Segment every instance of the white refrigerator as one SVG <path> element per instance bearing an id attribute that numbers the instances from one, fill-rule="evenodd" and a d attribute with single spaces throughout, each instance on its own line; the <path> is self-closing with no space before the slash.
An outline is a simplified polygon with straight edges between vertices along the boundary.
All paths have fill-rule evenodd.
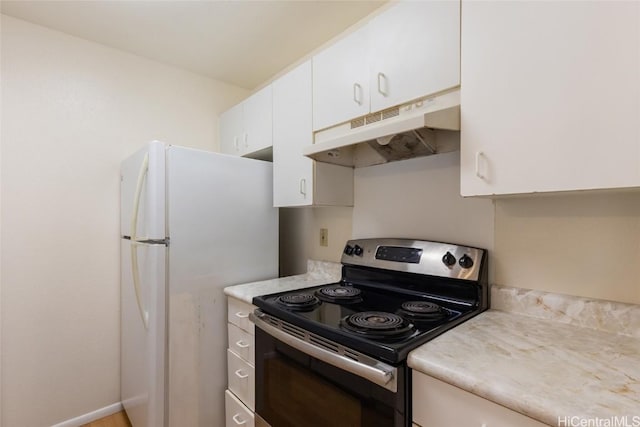
<path id="1" fill-rule="evenodd" d="M 226 303 L 223 288 L 230 285 L 278 277 L 278 212 L 272 202 L 272 163 L 151 142 L 144 148 L 122 162 L 121 169 L 121 400 L 133 427 L 224 427 L 224 391 L 226 387 Z"/>

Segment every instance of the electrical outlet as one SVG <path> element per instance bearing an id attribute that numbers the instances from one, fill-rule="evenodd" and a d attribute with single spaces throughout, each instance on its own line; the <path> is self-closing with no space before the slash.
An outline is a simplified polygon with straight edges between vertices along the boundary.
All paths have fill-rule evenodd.
<path id="1" fill-rule="evenodd" d="M 328 246 L 328 229 L 324 228 L 321 228 L 320 231 L 320 246 Z"/>

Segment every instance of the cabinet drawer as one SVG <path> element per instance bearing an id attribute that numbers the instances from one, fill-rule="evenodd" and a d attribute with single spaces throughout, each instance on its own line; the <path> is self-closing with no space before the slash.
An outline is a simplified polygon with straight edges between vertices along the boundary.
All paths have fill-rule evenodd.
<path id="1" fill-rule="evenodd" d="M 227 351 L 228 381 L 228 387 L 249 409 L 254 410 L 255 390 L 255 371 L 254 367 L 242 359 L 230 350 Z"/>
<path id="2" fill-rule="evenodd" d="M 228 298 L 228 322 L 233 324 L 253 335 L 254 333 L 254 324 L 249 320 L 248 316 L 256 307 L 251 304 L 232 298 Z"/>
<path id="3" fill-rule="evenodd" d="M 254 427 L 254 414 L 232 393 L 228 389 L 225 392 L 225 406 L 226 420 L 225 427 Z"/>
<path id="4" fill-rule="evenodd" d="M 546 425 L 524 415 L 429 376 L 413 371 L 412 397 L 413 421 L 423 427 L 447 427 L 451 426 L 466 427 L 542 427 Z"/>
<path id="5" fill-rule="evenodd" d="M 255 360 L 254 349 L 254 336 L 247 332 L 228 322 L 228 331 L 229 349 L 249 363 L 255 365 L 254 358 Z"/>

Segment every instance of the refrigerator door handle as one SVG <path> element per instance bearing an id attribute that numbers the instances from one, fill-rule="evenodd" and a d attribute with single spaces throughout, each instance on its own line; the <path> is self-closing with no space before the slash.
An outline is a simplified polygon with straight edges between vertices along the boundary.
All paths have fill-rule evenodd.
<path id="1" fill-rule="evenodd" d="M 144 310 L 141 298 L 140 283 L 140 278 L 137 255 L 137 226 L 140 200 L 142 193 L 146 176 L 148 171 L 149 157 L 148 152 L 144 158 L 138 176 L 136 191 L 134 199 L 131 223 L 131 253 L 132 275 L 137 304 L 139 312 L 145 328 L 145 330 L 148 330 L 148 323 L 149 315 L 147 310 Z"/>

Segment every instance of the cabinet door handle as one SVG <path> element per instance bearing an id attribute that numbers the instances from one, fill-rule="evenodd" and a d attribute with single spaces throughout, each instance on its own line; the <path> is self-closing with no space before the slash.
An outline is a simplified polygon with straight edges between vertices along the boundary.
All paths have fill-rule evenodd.
<path id="1" fill-rule="evenodd" d="M 249 316 L 249 314 L 248 313 L 238 312 L 236 313 L 235 314 L 236 317 L 244 319 L 244 318 L 248 318 Z"/>
<path id="2" fill-rule="evenodd" d="M 241 340 L 237 342 L 236 341 L 236 346 L 240 348 L 247 348 L 251 345 L 246 343 Z"/>
<path id="3" fill-rule="evenodd" d="M 387 78 L 385 74 L 381 72 L 379 72 L 377 76 L 377 80 L 378 90 L 379 93 L 386 97 L 388 95 L 387 90 Z M 384 83 L 384 91 L 383 88 L 383 81 Z"/>
<path id="4" fill-rule="evenodd" d="M 481 167 L 480 162 L 481 164 L 481 159 L 485 156 L 483 152 L 482 151 L 478 151 L 477 153 L 476 151 L 475 164 L 475 173 L 477 177 L 484 180 L 486 177 L 481 171 Z"/>
<path id="5" fill-rule="evenodd" d="M 236 425 L 242 425 L 246 424 L 246 420 L 242 420 L 240 417 L 240 414 L 235 414 L 232 418 Z"/>
<path id="6" fill-rule="evenodd" d="M 234 138 L 234 146 L 236 151 L 240 150 L 239 149 L 238 138 L 236 135 Z"/>
<path id="7" fill-rule="evenodd" d="M 235 375 L 239 378 L 241 379 L 245 379 L 249 377 L 249 375 L 244 373 L 240 368 L 239 370 L 235 371 Z"/>
<path id="8" fill-rule="evenodd" d="M 249 147 L 248 142 L 248 133 L 244 133 L 244 142 L 245 148 L 248 148 Z"/>
<path id="9" fill-rule="evenodd" d="M 306 180 L 305 178 L 301 178 L 299 182 L 299 191 L 302 195 L 306 196 Z"/>
<path id="10" fill-rule="evenodd" d="M 362 88 L 360 84 L 356 83 L 354 83 L 353 88 L 353 99 L 358 105 L 362 105 Z"/>

